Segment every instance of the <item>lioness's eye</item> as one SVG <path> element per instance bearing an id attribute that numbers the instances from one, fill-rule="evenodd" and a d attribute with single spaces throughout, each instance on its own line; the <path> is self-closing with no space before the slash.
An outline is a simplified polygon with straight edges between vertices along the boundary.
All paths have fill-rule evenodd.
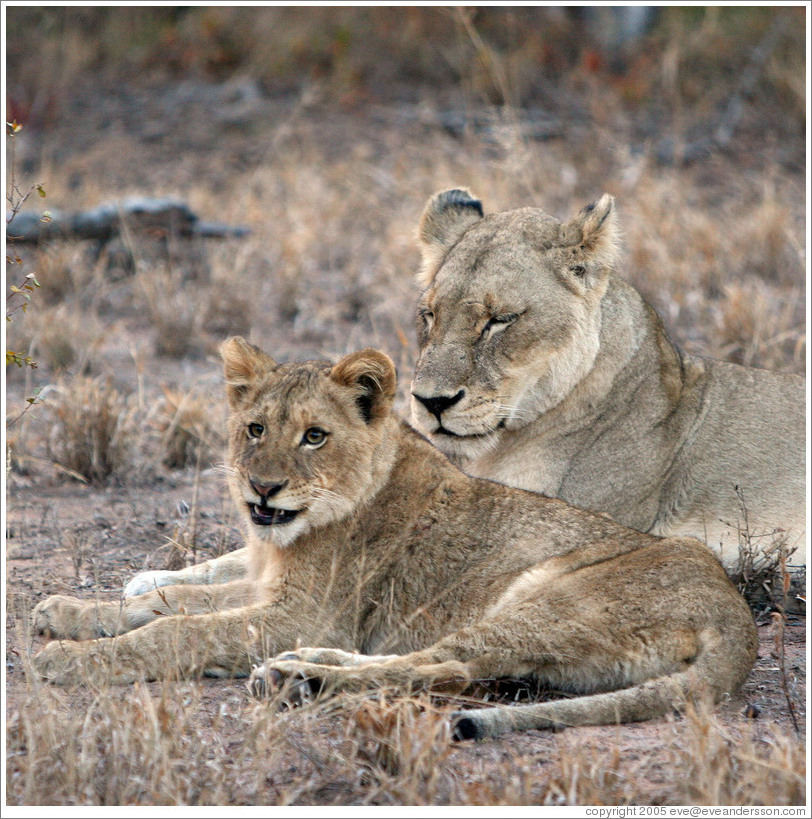
<path id="1" fill-rule="evenodd" d="M 513 313 L 493 317 L 487 321 L 481 333 L 481 338 L 485 338 L 505 328 L 516 321 L 520 314 Z"/>
<path id="2" fill-rule="evenodd" d="M 247 428 L 248 433 L 249 437 L 254 438 L 259 438 L 263 434 L 264 430 L 264 425 L 257 423 L 250 423 Z"/>
<path id="3" fill-rule="evenodd" d="M 316 427 L 311 427 L 305 431 L 301 443 L 313 447 L 321 446 L 326 441 L 328 433 L 323 429 Z"/>
<path id="4" fill-rule="evenodd" d="M 435 318 L 434 313 L 430 310 L 424 310 L 419 314 L 423 320 L 426 329 L 430 331 L 433 326 Z"/>

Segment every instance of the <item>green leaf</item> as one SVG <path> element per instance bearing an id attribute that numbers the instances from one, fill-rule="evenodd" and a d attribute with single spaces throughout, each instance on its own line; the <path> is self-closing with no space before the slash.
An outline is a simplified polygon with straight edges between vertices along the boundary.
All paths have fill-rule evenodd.
<path id="1" fill-rule="evenodd" d="M 36 189 L 40 197 L 45 198 L 47 194 L 42 184 L 37 184 Z"/>

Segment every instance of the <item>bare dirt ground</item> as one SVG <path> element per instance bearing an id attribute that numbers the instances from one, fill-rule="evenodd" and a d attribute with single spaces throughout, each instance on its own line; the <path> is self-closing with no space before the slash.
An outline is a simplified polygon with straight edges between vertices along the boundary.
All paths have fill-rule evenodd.
<path id="1" fill-rule="evenodd" d="M 15 416 L 34 387 L 47 385 L 45 400 L 7 430 L 11 446 L 6 501 L 6 643 L 7 797 L 10 804 L 800 804 L 805 802 L 806 618 L 791 614 L 782 636 L 769 612 L 759 611 L 760 659 L 740 693 L 716 709 L 646 724 L 525 733 L 487 742 L 451 745 L 434 707 L 387 706 L 370 698 L 279 715 L 250 699 L 242 681 L 207 680 L 173 686 L 154 684 L 102 691 L 48 689 L 27 676 L 26 659 L 44 643 L 28 629 L 28 612 L 49 593 L 114 599 L 135 571 L 177 567 L 234 549 L 241 542 L 219 472 L 222 401 L 216 345 L 226 334 L 249 333 L 278 359 L 331 357 L 368 344 L 388 349 L 400 367 L 402 410 L 415 350 L 411 326 L 418 258 L 412 235 L 426 196 L 449 184 L 467 185 L 484 198 L 487 211 L 533 203 L 564 217 L 607 190 L 616 194 L 626 232 L 625 275 L 651 299 L 680 343 L 693 352 L 800 373 L 805 364 L 804 139 L 786 118 L 771 122 L 764 108 L 748 108 L 728 149 L 692 164 L 659 164 L 652 159 L 654 122 L 609 113 L 624 91 L 593 93 L 584 74 L 581 101 L 551 93 L 547 110 L 554 127 L 541 139 L 527 135 L 527 118 L 469 106 L 461 128 L 441 116 L 455 99 L 396 104 L 367 100 L 339 103 L 317 85 L 301 93 L 268 95 L 250 81 L 98 85 L 86 79 L 67 95 L 53 121 L 20 135 L 16 161 L 23 181 L 46 181 L 48 209 L 81 209 L 132 194 L 180 196 L 203 217 L 251 227 L 247 240 L 156 242 L 144 235 L 99 248 L 88 242 L 17 251 L 43 284 L 28 313 L 10 324 L 9 345 L 29 350 L 41 367 L 7 373 L 7 416 Z M 120 392 L 120 455 L 102 482 L 76 480 L 63 443 L 72 434 L 65 408 L 86 376 Z M 197 448 L 170 468 L 165 460 L 175 413 L 166 390 L 193 397 L 212 429 L 196 415 L 178 427 Z"/>

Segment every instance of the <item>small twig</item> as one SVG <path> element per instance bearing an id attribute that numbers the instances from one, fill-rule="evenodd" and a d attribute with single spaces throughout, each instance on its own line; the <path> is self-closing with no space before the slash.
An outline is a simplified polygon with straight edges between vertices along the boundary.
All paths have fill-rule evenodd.
<path id="1" fill-rule="evenodd" d="M 776 655 L 779 665 L 781 684 L 782 689 L 786 699 L 790 716 L 796 735 L 800 733 L 794 705 L 789 689 L 785 661 L 785 647 L 784 643 L 785 633 L 785 616 L 783 612 L 773 612 L 772 616 L 774 629 L 774 643 Z"/>
<path id="2" fill-rule="evenodd" d="M 785 661 L 785 622 L 790 584 L 790 576 L 786 566 L 786 549 L 782 543 L 780 555 L 780 571 L 782 586 L 782 604 L 780 612 L 774 612 L 772 616 L 774 628 L 774 642 L 776 655 L 779 665 L 781 682 L 781 686 L 788 704 L 788 708 L 796 735 L 800 734 L 794 706 L 789 689 Z"/>

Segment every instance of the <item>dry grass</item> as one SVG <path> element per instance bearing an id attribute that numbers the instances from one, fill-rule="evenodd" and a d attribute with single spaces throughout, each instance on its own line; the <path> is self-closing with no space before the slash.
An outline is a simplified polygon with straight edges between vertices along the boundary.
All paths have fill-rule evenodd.
<path id="1" fill-rule="evenodd" d="M 550 736 L 543 757 L 512 751 L 510 741 L 494 747 L 502 761 L 498 768 L 472 766 L 463 749 L 449 743 L 447 708 L 439 709 L 424 699 L 344 697 L 336 704 L 310 706 L 299 712 L 276 713 L 276 703 L 254 705 L 237 686 L 215 695 L 203 683 L 141 685 L 84 692 L 78 709 L 61 690 L 35 684 L 9 715 L 6 729 L 8 797 L 11 804 L 151 805 L 302 805 L 359 804 L 382 805 L 621 805 L 649 803 L 665 768 L 671 788 L 659 790 L 658 803 L 717 805 L 799 805 L 805 802 L 805 755 L 803 741 L 747 721 L 724 727 L 708 708 L 694 708 L 662 730 L 662 754 L 625 759 L 617 747 L 583 744 L 574 730 Z"/>
<path id="2" fill-rule="evenodd" d="M 200 332 L 200 304 L 193 288 L 184 288 L 182 273 L 161 267 L 155 267 L 139 276 L 138 280 L 147 306 L 150 323 L 154 330 L 154 351 L 156 355 L 177 358 L 182 358 L 199 355 L 202 343 Z"/>
<path id="3" fill-rule="evenodd" d="M 230 716 L 227 704 L 207 723 L 194 720 L 198 699 L 193 686 L 186 691 L 166 690 L 156 696 L 144 687 L 137 684 L 122 697 L 122 692 L 98 692 L 80 712 L 67 706 L 60 692 L 46 687 L 33 690 L 27 700 L 8 722 L 9 791 L 16 792 L 18 804 L 134 805 L 139 804 L 226 804 L 229 796 L 222 773 L 223 749 L 211 745 L 210 736 L 216 735 L 222 721 Z"/>
<path id="4" fill-rule="evenodd" d="M 806 755 L 803 742 L 798 738 L 768 730 L 756 737 L 750 725 L 734 733 L 720 724 L 708 708 L 689 708 L 684 717 L 686 725 L 673 745 L 670 753 L 672 764 L 683 772 L 679 781 L 683 784 L 682 802 L 690 804 L 715 805 L 800 805 L 806 802 Z"/>
<path id="5" fill-rule="evenodd" d="M 760 615 L 776 607 L 782 612 L 805 611 L 806 571 L 800 568 L 802 561 L 794 559 L 797 547 L 790 548 L 787 544 L 786 533 L 782 530 L 758 531 L 751 528 L 746 501 L 741 489 L 736 488 L 740 511 L 736 520 L 726 522 L 736 532 L 738 540 L 738 560 L 728 571 L 729 577 L 748 602 L 754 612 Z"/>
<path id="6" fill-rule="evenodd" d="M 131 396 L 122 395 L 105 381 L 80 377 L 57 389 L 48 403 L 51 432 L 48 442 L 48 451 L 55 464 L 72 475 L 89 482 L 103 482 L 114 476 L 128 478 L 138 466 L 134 450 L 136 407 Z"/>
<path id="7" fill-rule="evenodd" d="M 184 392 L 163 386 L 163 397 L 153 408 L 153 423 L 160 435 L 161 462 L 169 469 L 179 469 L 194 467 L 200 463 L 207 467 L 222 460 L 224 441 L 223 404 L 214 404 L 211 398 L 195 390 Z"/>

